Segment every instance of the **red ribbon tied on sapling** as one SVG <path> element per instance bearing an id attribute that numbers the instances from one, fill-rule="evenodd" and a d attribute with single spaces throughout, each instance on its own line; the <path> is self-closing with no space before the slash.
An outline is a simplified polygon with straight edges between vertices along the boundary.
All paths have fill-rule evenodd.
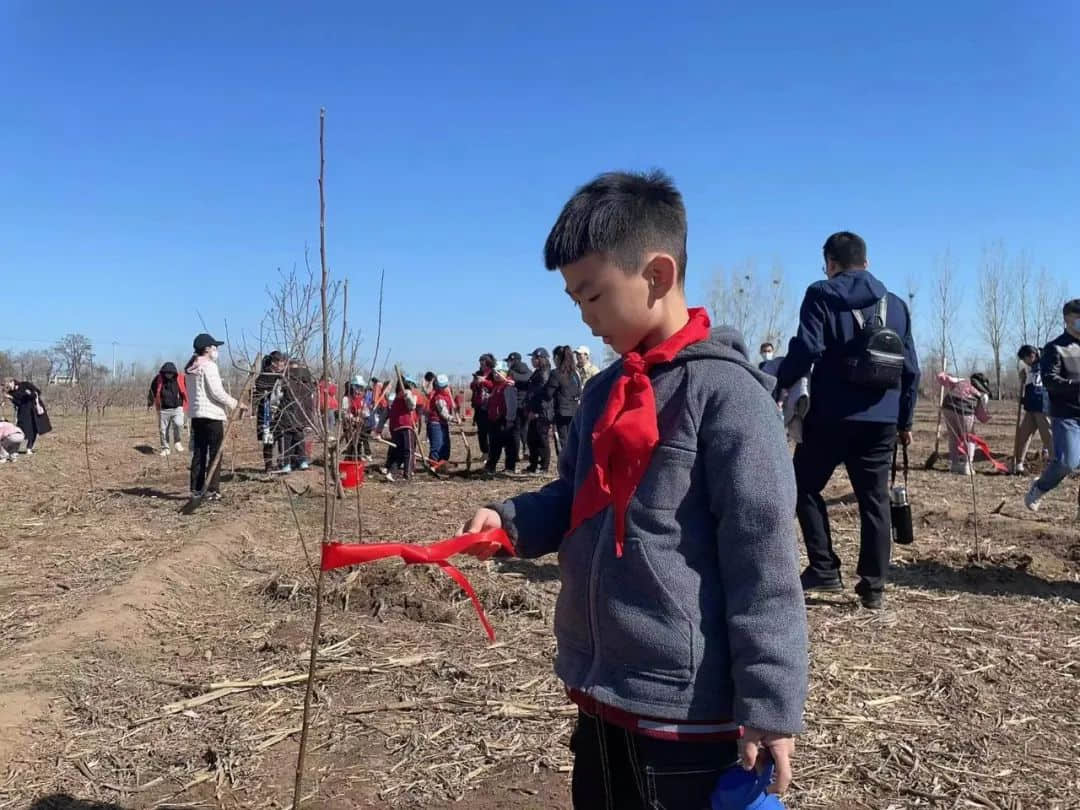
<path id="1" fill-rule="evenodd" d="M 495 641 L 495 633 L 485 614 L 479 599 L 465 575 L 449 562 L 450 557 L 464 553 L 483 558 L 487 558 L 500 551 L 505 551 L 511 556 L 516 555 L 512 544 L 504 529 L 491 529 L 479 533 L 467 534 L 426 545 L 394 543 L 354 544 L 329 543 L 322 546 L 321 569 L 325 571 L 348 566 L 364 564 L 389 557 L 399 557 L 407 564 L 434 564 L 442 568 L 462 589 L 469 597 L 490 640 Z"/>

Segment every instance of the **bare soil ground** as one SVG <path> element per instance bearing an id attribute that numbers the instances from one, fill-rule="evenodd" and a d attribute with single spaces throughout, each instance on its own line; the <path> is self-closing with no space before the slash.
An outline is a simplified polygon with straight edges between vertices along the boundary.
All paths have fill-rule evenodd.
<path id="1" fill-rule="evenodd" d="M 80 420 L 60 420 L 34 457 L 0 467 L 4 509 L 0 545 L 0 808 L 289 807 L 313 603 L 313 583 L 295 527 L 298 519 L 311 555 L 316 555 L 322 509 L 320 469 L 293 475 L 295 517 L 282 485 L 256 472 L 258 449 L 248 425 L 230 451 L 223 499 L 184 517 L 187 458 L 153 456 L 154 426 L 146 415 L 122 412 L 94 424 L 91 456 L 96 487 L 89 491 Z M 979 464 L 977 517 L 985 554 L 975 558 L 969 480 L 920 468 L 933 443 L 933 413 L 922 411 L 913 458 L 921 464 L 911 483 L 918 542 L 896 550 L 887 607 L 877 614 L 860 609 L 852 594 L 810 603 L 813 679 L 790 808 L 1071 808 L 1080 806 L 1080 545 L 1075 479 L 1050 497 L 1035 517 L 1020 502 L 1030 480 L 991 475 Z M 441 572 L 392 561 L 330 576 L 307 786 L 311 808 L 448 807 L 465 797 L 475 808 L 567 808 L 572 713 L 552 672 L 551 614 L 558 583 L 554 560 L 462 563 L 500 636 L 488 645 L 469 603 Z M 410 485 L 372 480 L 360 490 L 361 527 L 354 494 L 338 505 L 340 539 L 427 541 L 448 536 L 472 507 L 540 483 L 534 479 L 433 479 L 421 473 Z M 841 471 L 827 493 L 847 578 L 853 585 L 858 517 Z M 1012 439 L 1009 408 L 1002 405 L 988 438 L 1005 456 Z"/>

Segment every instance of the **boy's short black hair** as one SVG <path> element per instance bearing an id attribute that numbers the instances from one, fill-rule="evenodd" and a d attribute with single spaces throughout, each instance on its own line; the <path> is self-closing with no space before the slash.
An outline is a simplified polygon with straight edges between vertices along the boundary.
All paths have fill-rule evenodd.
<path id="1" fill-rule="evenodd" d="M 1038 349 L 1034 346 L 1026 344 L 1020 347 L 1017 354 L 1017 359 L 1023 359 L 1029 355 L 1033 354 L 1038 355 L 1039 353 Z"/>
<path id="2" fill-rule="evenodd" d="M 687 218 L 682 196 L 670 178 L 658 169 L 647 173 L 613 172 L 602 174 L 578 190 L 564 206 L 545 243 L 544 258 L 547 270 L 555 270 L 580 260 L 590 254 L 597 253 L 606 255 L 627 272 L 636 270 L 645 254 L 651 252 L 667 253 L 675 259 L 680 284 L 685 278 L 686 264 Z"/>
<path id="3" fill-rule="evenodd" d="M 430 382 L 434 380 L 436 376 L 433 372 L 429 371 L 424 374 L 424 382 Z"/>
<path id="4" fill-rule="evenodd" d="M 845 269 L 859 266 L 865 264 L 867 260 L 867 247 L 865 241 L 855 233 L 847 231 L 831 234 L 823 245 L 823 253 L 826 263 L 833 261 Z"/>
<path id="5" fill-rule="evenodd" d="M 759 348 L 759 352 L 764 350 L 767 347 L 772 349 L 776 349 L 774 345 L 771 341 L 765 341 L 760 344 Z"/>
<path id="6" fill-rule="evenodd" d="M 1076 299 L 1073 299 L 1066 302 L 1063 307 L 1063 316 L 1076 315 L 1080 315 L 1080 298 Z"/>

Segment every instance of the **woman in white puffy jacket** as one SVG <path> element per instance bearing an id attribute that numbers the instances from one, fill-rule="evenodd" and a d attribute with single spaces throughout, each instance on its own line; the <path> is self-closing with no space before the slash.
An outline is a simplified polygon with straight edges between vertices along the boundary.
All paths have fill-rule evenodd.
<path id="1" fill-rule="evenodd" d="M 229 412 L 237 407 L 237 401 L 225 390 L 217 363 L 220 346 L 225 344 L 204 333 L 193 339 L 194 354 L 185 368 L 185 379 L 190 405 L 192 458 L 190 476 L 191 498 L 203 497 L 215 500 L 220 499 L 219 487 L 220 463 L 210 482 L 206 480 L 210 465 L 218 453 L 223 441 L 225 424 Z"/>

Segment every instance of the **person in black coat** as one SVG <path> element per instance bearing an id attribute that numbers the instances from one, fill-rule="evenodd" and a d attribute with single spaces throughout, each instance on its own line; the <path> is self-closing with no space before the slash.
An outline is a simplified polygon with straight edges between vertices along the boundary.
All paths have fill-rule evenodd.
<path id="1" fill-rule="evenodd" d="M 310 370 L 298 361 L 289 361 L 282 382 L 282 399 L 278 418 L 283 442 L 283 455 L 280 472 L 287 473 L 297 470 L 308 470 L 310 463 L 306 449 L 306 432 L 316 429 L 316 385 Z"/>
<path id="2" fill-rule="evenodd" d="M 528 383 L 525 401 L 527 416 L 527 442 L 529 458 L 529 465 L 526 472 L 533 473 L 548 473 L 551 457 L 550 440 L 551 429 L 554 418 L 553 403 L 548 383 L 551 372 L 550 356 L 545 348 L 538 348 L 530 355 L 534 370 Z"/>
<path id="3" fill-rule="evenodd" d="M 509 369 L 509 378 L 517 392 L 519 402 L 526 403 L 529 387 L 533 372 L 523 361 L 520 353 L 512 352 L 505 360 Z M 527 409 L 523 407 L 518 409 L 517 423 L 518 435 L 520 446 L 520 456 L 528 454 L 528 420 Z"/>
<path id="4" fill-rule="evenodd" d="M 24 434 L 28 454 L 32 455 L 38 436 L 51 432 L 52 428 L 50 419 L 41 400 L 41 391 L 30 381 L 17 381 L 12 378 L 7 383 L 5 394 L 15 408 L 17 425 Z"/>
<path id="5" fill-rule="evenodd" d="M 555 366 L 550 375 L 547 383 L 553 405 L 554 423 L 559 453 L 565 447 L 571 422 L 580 404 L 583 385 L 581 375 L 578 370 L 575 356 L 570 346 L 559 346 L 554 349 Z"/>

